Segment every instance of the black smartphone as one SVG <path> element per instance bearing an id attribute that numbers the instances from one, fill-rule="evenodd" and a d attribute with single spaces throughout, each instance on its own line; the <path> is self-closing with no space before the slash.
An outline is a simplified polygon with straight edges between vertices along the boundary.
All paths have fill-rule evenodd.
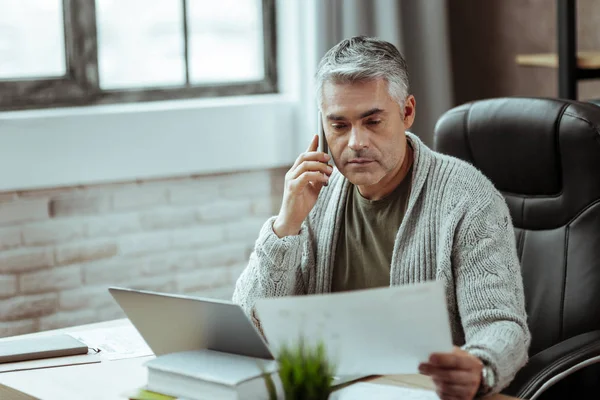
<path id="1" fill-rule="evenodd" d="M 319 143 L 319 151 L 326 153 L 329 153 L 328 145 L 325 136 L 324 128 L 322 122 L 322 116 L 320 111 L 318 114 L 318 121 Z"/>
<path id="2" fill-rule="evenodd" d="M 319 137 L 318 150 L 327 154 L 329 154 L 329 150 L 327 142 L 325 136 L 324 127 L 323 127 L 321 111 L 318 114 L 318 127 Z M 328 186 L 328 183 L 325 183 L 324 186 Z"/>

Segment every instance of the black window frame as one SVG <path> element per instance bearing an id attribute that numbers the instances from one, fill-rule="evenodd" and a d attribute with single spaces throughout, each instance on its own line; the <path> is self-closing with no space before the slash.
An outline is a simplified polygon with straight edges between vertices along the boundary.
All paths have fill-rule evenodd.
<path id="1" fill-rule="evenodd" d="M 276 53 L 276 33 L 275 0 L 262 0 L 264 79 L 250 82 L 227 82 L 215 84 L 190 84 L 189 72 L 187 12 L 187 0 L 181 0 L 183 11 L 183 31 L 185 46 L 186 86 L 109 90 L 101 89 L 99 79 L 96 10 L 96 0 L 63 0 L 64 30 L 66 65 L 66 75 L 61 77 L 24 79 L 0 80 L 0 110 L 13 110 L 120 103 L 181 99 L 276 93 L 278 89 Z"/>

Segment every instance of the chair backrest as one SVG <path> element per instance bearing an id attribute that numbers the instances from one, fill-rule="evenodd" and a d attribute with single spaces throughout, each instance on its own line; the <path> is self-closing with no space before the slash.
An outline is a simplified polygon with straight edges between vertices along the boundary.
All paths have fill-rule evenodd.
<path id="1" fill-rule="evenodd" d="M 454 108 L 443 115 L 435 126 L 434 150 L 468 161 L 488 177 L 503 194 L 509 207 L 515 229 L 517 248 L 521 262 L 529 324 L 532 335 L 531 355 L 573 336 L 600 328 L 600 107 L 587 103 L 553 99 L 529 98 L 501 98 L 473 102 Z"/>

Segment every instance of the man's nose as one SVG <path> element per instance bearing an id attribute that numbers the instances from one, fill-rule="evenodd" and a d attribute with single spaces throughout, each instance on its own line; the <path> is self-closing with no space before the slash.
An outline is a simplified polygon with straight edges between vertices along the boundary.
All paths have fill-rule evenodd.
<path id="1" fill-rule="evenodd" d="M 365 129 L 363 129 L 359 126 L 353 126 L 350 132 L 350 135 L 348 143 L 348 147 L 353 150 L 356 151 L 366 148 L 369 144 L 368 138 L 368 134 Z"/>

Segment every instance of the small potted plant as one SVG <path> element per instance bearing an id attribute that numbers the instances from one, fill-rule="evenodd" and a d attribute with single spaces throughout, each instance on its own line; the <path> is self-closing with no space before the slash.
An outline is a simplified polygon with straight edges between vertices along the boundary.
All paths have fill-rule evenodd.
<path id="1" fill-rule="evenodd" d="M 333 389 L 332 384 L 334 376 L 334 368 L 327 359 L 327 355 L 323 344 L 320 343 L 315 346 L 310 346 L 305 343 L 304 340 L 300 340 L 295 346 L 284 346 L 280 351 L 277 357 L 279 365 L 278 375 L 280 379 L 285 400 L 327 400 Z M 270 400 L 277 400 L 277 393 L 275 385 L 270 375 L 265 375 L 266 382 L 270 398 Z"/>

